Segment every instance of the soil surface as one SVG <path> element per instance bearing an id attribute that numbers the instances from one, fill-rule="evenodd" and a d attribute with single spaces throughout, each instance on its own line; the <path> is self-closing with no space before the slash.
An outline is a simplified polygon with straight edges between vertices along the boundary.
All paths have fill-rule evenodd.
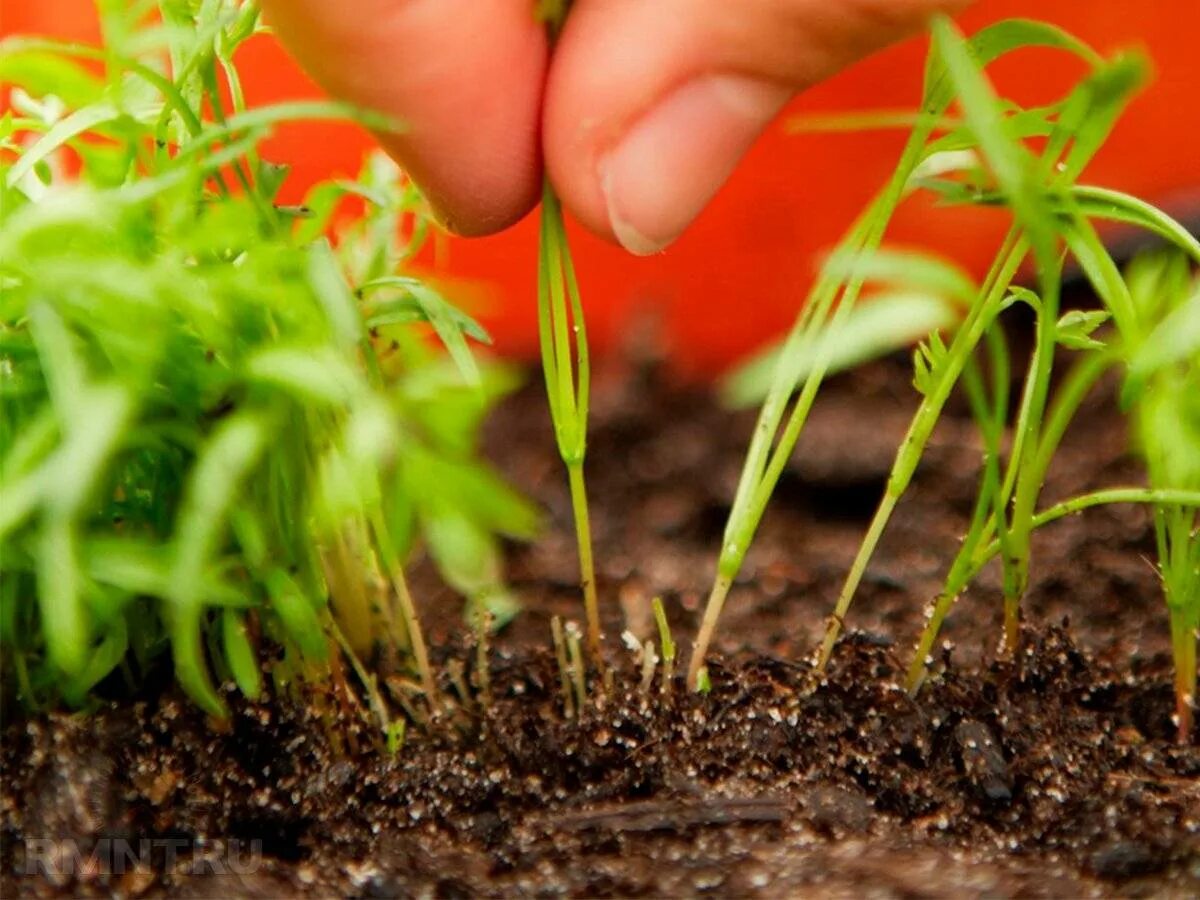
<path id="1" fill-rule="evenodd" d="M 950 615 L 935 675 L 915 701 L 897 687 L 928 602 L 936 593 L 972 506 L 980 449 L 964 410 L 951 407 L 868 572 L 831 666 L 819 677 L 807 662 L 873 509 L 915 402 L 903 361 L 885 361 L 829 382 L 727 605 L 706 698 L 655 681 L 643 692 L 637 660 L 617 635 L 654 636 L 649 599 L 661 594 L 681 647 L 689 645 L 754 417 L 723 411 L 706 392 L 672 386 L 651 367 L 632 366 L 597 385 L 588 474 L 613 689 L 574 719 L 565 717 L 548 626 L 552 614 L 581 619 L 568 498 L 536 383 L 509 400 L 493 422 L 488 443 L 500 467 L 550 510 L 548 534 L 533 546 L 511 548 L 510 576 L 528 608 L 491 647 L 489 704 L 471 687 L 456 693 L 450 681 L 476 685 L 475 652 L 459 624 L 459 603 L 422 563 L 414 579 L 453 705 L 435 728 L 412 727 L 396 757 L 374 750 L 368 726 L 329 697 L 304 707 L 286 699 L 259 706 L 229 698 L 236 714 L 220 731 L 168 686 L 84 717 L 57 715 L 7 723 L 3 732 L 2 893 L 277 897 L 296 894 L 364 896 L 1196 896 L 1200 891 L 1200 748 L 1174 746 L 1166 625 L 1146 511 L 1130 507 L 1101 508 L 1047 527 L 1037 540 L 1022 652 L 1011 662 L 994 659 L 1000 619 L 998 574 L 990 568 Z M 1089 401 L 1065 442 L 1045 490 L 1046 504 L 1086 489 L 1139 482 L 1107 387 Z"/>

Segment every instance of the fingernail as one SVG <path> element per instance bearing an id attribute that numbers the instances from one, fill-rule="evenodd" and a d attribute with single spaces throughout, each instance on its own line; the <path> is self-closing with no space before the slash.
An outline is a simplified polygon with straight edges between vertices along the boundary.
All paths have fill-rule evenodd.
<path id="1" fill-rule="evenodd" d="M 746 150 L 787 101 L 791 92 L 783 86 L 739 75 L 708 75 L 686 82 L 634 123 L 612 150 L 601 159 L 598 172 L 612 230 L 620 244 L 635 255 L 648 255 L 662 250 L 682 233 L 727 179 Z"/>

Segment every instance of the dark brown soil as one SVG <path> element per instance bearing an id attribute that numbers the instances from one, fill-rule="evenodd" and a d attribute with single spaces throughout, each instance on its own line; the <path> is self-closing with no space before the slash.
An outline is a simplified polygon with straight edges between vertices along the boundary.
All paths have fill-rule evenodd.
<path id="1" fill-rule="evenodd" d="M 820 402 L 726 610 L 710 696 L 638 689 L 633 657 L 616 635 L 652 636 L 648 600 L 660 593 L 685 647 L 704 596 L 752 417 L 724 413 L 702 392 L 672 388 L 642 371 L 615 374 L 597 389 L 589 471 L 597 555 L 617 686 L 578 720 L 564 718 L 549 643 L 549 617 L 580 616 L 569 508 L 536 384 L 512 400 L 494 422 L 492 446 L 503 469 L 550 508 L 551 528 L 536 546 L 512 549 L 510 572 L 529 609 L 497 639 L 491 662 L 492 702 L 461 707 L 435 730 L 412 729 L 396 758 L 371 750 L 366 727 L 284 701 L 261 706 L 238 704 L 229 730 L 217 731 L 170 689 L 84 717 L 52 716 L 7 724 L 3 734 L 2 894 L 480 896 L 1195 896 L 1200 890 L 1200 748 L 1173 746 L 1165 615 L 1153 568 L 1149 523 L 1141 509 L 1102 509 L 1053 525 L 1038 540 L 1023 652 L 1010 664 L 992 660 L 999 620 L 996 574 L 989 570 L 950 617 L 940 658 L 945 669 L 914 702 L 895 685 L 970 510 L 979 451 L 966 417 L 951 409 L 871 568 L 830 669 L 822 679 L 806 663 L 880 491 L 914 401 L 902 363 L 887 362 L 834 380 Z M 1084 489 L 1137 481 L 1120 423 L 1099 393 L 1074 427 L 1046 488 L 1047 502 Z M 415 578 L 443 662 L 473 658 L 458 628 L 457 604 L 422 565 Z M 25 877 L 21 873 L 74 848 L 95 866 L 70 878 Z M 141 862 L 107 875 L 113 846 L 139 847 Z"/>

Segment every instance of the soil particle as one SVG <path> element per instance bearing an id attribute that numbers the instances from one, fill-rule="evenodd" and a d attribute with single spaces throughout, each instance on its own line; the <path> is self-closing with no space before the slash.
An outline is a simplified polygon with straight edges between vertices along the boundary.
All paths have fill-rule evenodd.
<path id="1" fill-rule="evenodd" d="M 5 722 L 0 753 L 0 895 L 479 897 L 722 896 L 1194 896 L 1200 892 L 1200 748 L 1172 745 L 1170 674 L 1159 585 L 1139 555 L 1153 552 L 1144 510 L 1100 510 L 1056 524 L 1038 542 L 1020 654 L 996 661 L 998 578 L 990 569 L 951 614 L 936 669 L 915 699 L 898 687 L 927 602 L 936 593 L 970 507 L 979 450 L 964 419 L 952 407 L 872 566 L 826 673 L 807 662 L 879 491 L 913 400 L 902 368 L 887 362 L 830 382 L 732 595 L 703 697 L 655 677 L 645 689 L 635 654 L 609 638 L 614 688 L 588 684 L 590 702 L 577 718 L 565 717 L 549 635 L 550 616 L 579 617 L 568 504 L 538 390 L 519 393 L 493 422 L 497 461 L 521 486 L 544 502 L 554 521 L 546 538 L 510 553 L 510 574 L 528 609 L 493 642 L 490 704 L 454 700 L 430 728 L 410 727 L 406 744 L 394 758 L 381 751 L 369 724 L 317 697 L 280 696 L 252 705 L 225 688 L 233 716 L 220 730 L 171 688 L 101 705 L 90 715 L 49 715 Z M 681 649 L 690 642 L 752 418 L 720 411 L 705 395 L 639 375 L 600 386 L 588 465 L 607 631 L 654 638 L 649 599 L 661 594 Z M 1133 480 L 1135 474 L 1107 405 L 1089 404 L 1064 443 L 1072 470 L 1050 472 L 1047 497 Z M 441 672 L 454 660 L 470 675 L 474 659 L 455 605 L 423 562 L 413 572 Z M 115 841 L 139 852 L 119 873 L 110 863 Z"/>

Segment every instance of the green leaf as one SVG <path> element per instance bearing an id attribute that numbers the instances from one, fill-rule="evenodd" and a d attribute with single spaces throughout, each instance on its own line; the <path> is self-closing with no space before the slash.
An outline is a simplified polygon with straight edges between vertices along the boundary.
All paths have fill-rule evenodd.
<path id="1" fill-rule="evenodd" d="M 878 249 L 869 254 L 836 252 L 829 257 L 823 268 L 827 276 L 843 280 L 857 278 L 898 289 L 907 289 L 954 301 L 964 307 L 970 307 L 979 289 L 965 269 L 950 261 L 924 252 L 889 249 Z"/>
<path id="2" fill-rule="evenodd" d="M 1120 222 L 1136 226 L 1157 235 L 1187 253 L 1196 264 L 1200 264 L 1200 240 L 1183 225 L 1160 209 L 1134 196 L 1115 190 L 1094 186 L 1074 185 L 1070 191 L 1077 213 L 1088 217 Z"/>
<path id="3" fill-rule="evenodd" d="M 1111 318 L 1111 314 L 1104 310 L 1071 310 L 1059 318 L 1056 328 L 1057 342 L 1068 349 L 1079 350 L 1099 350 L 1105 347 L 1104 342 L 1091 337 L 1092 333 Z"/>
<path id="4" fill-rule="evenodd" d="M 1023 303 L 1037 314 L 1041 314 L 1042 304 L 1041 299 L 1036 292 L 1019 285 L 1009 285 L 1008 293 L 1000 307 L 1001 311 L 1008 309 L 1017 303 Z"/>
<path id="5" fill-rule="evenodd" d="M 1130 376 L 1136 379 L 1144 379 L 1165 368 L 1189 360 L 1195 368 L 1200 369 L 1200 287 L 1191 296 L 1171 310 L 1147 337 L 1129 363 Z"/>
<path id="6" fill-rule="evenodd" d="M 913 355 L 913 364 L 914 370 L 913 387 L 924 396 L 929 396 L 940 381 L 941 372 L 948 359 L 947 348 L 939 332 L 934 331 L 927 340 L 919 344 Z"/>
<path id="7" fill-rule="evenodd" d="M 204 447 L 191 471 L 177 518 L 171 547 L 172 563 L 168 598 L 171 602 L 170 629 L 177 677 L 181 685 L 200 706 L 218 718 L 228 713 L 212 686 L 204 659 L 201 637 L 201 605 L 205 600 L 203 575 L 207 562 L 214 555 L 225 527 L 228 511 L 237 496 L 237 492 L 266 447 L 268 430 L 262 417 L 249 412 L 241 412 L 223 421 Z"/>
<path id="8" fill-rule="evenodd" d="M 22 46 L 19 40 L 6 39 L 0 42 L 0 83 L 20 86 L 34 97 L 56 96 L 69 108 L 78 109 L 97 102 L 104 87 L 103 82 L 88 70 L 58 53 Z"/>
<path id="9" fill-rule="evenodd" d="M 125 656 L 129 646 L 128 629 L 124 617 L 118 616 L 108 626 L 100 643 L 92 652 L 83 668 L 75 675 L 69 678 L 63 686 L 63 696 L 69 705 L 78 706 L 83 703 L 89 691 L 118 667 Z"/>
<path id="10" fill-rule="evenodd" d="M 335 336 L 343 349 L 349 350 L 357 346 L 364 336 L 362 320 L 357 303 L 346 281 L 328 240 L 321 238 L 314 242 L 308 249 L 308 276 L 314 292 L 329 319 Z"/>
<path id="11" fill-rule="evenodd" d="M 499 548 L 489 533 L 457 509 L 447 503 L 428 503 L 419 513 L 422 528 L 430 553 L 448 584 L 466 597 L 471 598 L 490 592 L 503 584 L 503 568 Z"/>
<path id="12" fill-rule="evenodd" d="M 292 578 L 281 570 L 274 570 L 268 575 L 266 584 L 270 598 L 270 608 L 278 617 L 288 638 L 295 643 L 305 657 L 314 661 L 323 661 L 328 658 L 328 645 L 324 631 L 312 600 L 308 598 Z"/>
<path id="13" fill-rule="evenodd" d="M 359 290 L 364 292 L 385 288 L 398 288 L 404 290 L 416 303 L 450 354 L 466 382 L 477 387 L 481 381 L 478 367 L 465 339 L 460 316 L 456 316 L 456 310 L 438 293 L 424 284 L 413 279 L 388 276 L 372 280 L 362 285 Z M 377 312 L 368 316 L 368 324 L 378 323 Z"/>
<path id="14" fill-rule="evenodd" d="M 1012 17 L 979 30 L 967 41 L 967 51 L 979 67 L 986 67 L 992 62 L 1014 51 L 1035 48 L 1045 48 L 1061 50 L 1077 56 L 1094 66 L 1102 65 L 1104 59 L 1085 43 L 1059 27 L 1046 22 Z M 922 110 L 939 112 L 951 103 L 954 92 L 941 55 L 932 51 L 927 61 L 922 103 Z"/>
<path id="15" fill-rule="evenodd" d="M 269 346 L 255 354 L 246 361 L 244 375 L 248 381 L 286 391 L 301 403 L 316 403 L 343 406 L 366 391 L 366 385 L 361 374 L 346 358 L 329 348 L 295 348 Z"/>
<path id="16" fill-rule="evenodd" d="M 256 652 L 250 639 L 243 614 L 227 608 L 222 614 L 222 642 L 226 661 L 237 685 L 241 691 L 248 699 L 256 701 L 260 698 L 262 689 L 262 680 Z"/>
<path id="17" fill-rule="evenodd" d="M 1053 218 L 1040 186 L 1035 181 L 1035 160 L 1018 141 L 997 97 L 961 35 L 948 18 L 938 17 L 933 24 L 934 40 L 959 99 L 967 122 L 1016 216 L 1026 231 L 1037 256 L 1042 260 L 1052 252 Z"/>
<path id="18" fill-rule="evenodd" d="M 65 144 L 74 138 L 102 124 L 113 122 L 125 114 L 109 102 L 100 102 L 75 111 L 54 124 L 33 146 L 25 150 L 7 174 L 5 183 L 10 188 L 14 187 L 40 163 Z"/>

